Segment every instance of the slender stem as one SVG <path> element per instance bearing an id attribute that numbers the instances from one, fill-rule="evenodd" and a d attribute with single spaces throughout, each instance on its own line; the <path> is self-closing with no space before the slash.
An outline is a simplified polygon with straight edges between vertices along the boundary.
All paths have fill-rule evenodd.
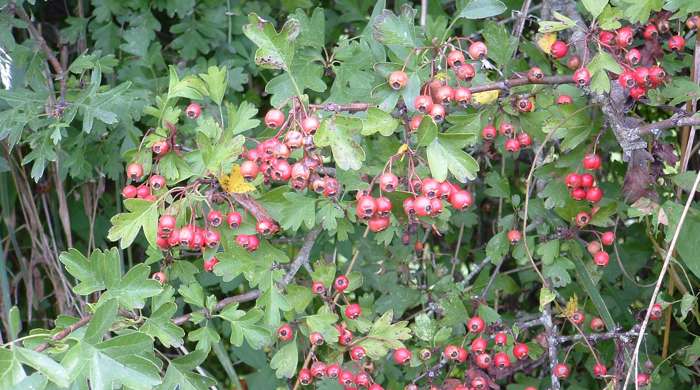
<path id="1" fill-rule="evenodd" d="M 242 385 L 236 372 L 232 362 L 227 352 L 223 346 L 223 341 L 221 340 L 217 343 L 213 343 L 212 347 L 219 361 L 226 372 L 232 384 L 234 389 L 239 390 L 243 389 Z"/>

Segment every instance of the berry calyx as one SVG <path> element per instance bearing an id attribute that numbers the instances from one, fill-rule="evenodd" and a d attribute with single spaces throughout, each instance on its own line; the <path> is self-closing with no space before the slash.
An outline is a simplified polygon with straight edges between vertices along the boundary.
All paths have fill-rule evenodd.
<path id="1" fill-rule="evenodd" d="M 159 156 L 166 154 L 170 150 L 169 145 L 167 141 L 163 140 L 159 140 L 154 143 L 151 147 L 151 149 L 153 153 Z"/>
<path id="2" fill-rule="evenodd" d="M 459 349 L 457 346 L 453 345 L 449 345 L 447 346 L 446 346 L 443 353 L 445 358 L 449 359 L 450 360 L 456 360 L 459 356 Z"/>
<path id="3" fill-rule="evenodd" d="M 309 336 L 309 340 L 312 345 L 321 345 L 325 342 L 324 338 L 322 334 L 318 332 L 312 332 Z"/>
<path id="4" fill-rule="evenodd" d="M 577 226 L 582 227 L 587 225 L 590 221 L 590 216 L 587 212 L 583 211 L 577 214 L 575 219 Z"/>

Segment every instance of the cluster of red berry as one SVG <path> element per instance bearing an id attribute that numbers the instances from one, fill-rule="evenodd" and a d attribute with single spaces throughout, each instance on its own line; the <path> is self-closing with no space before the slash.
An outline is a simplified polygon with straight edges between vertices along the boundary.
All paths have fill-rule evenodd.
<path id="1" fill-rule="evenodd" d="M 571 198 L 578 201 L 586 200 L 594 204 L 599 202 L 602 198 L 604 194 L 602 189 L 598 187 L 595 178 L 592 174 L 588 173 L 581 174 L 573 172 L 567 175 L 565 179 L 566 184 L 569 189 Z M 587 154 L 582 161 L 582 165 L 585 170 L 595 171 L 600 169 L 602 165 L 602 161 L 599 155 L 595 154 Z"/>
<path id="2" fill-rule="evenodd" d="M 530 135 L 523 131 L 517 131 L 511 123 L 503 121 L 499 126 L 498 129 L 491 123 L 487 124 L 482 130 L 481 135 L 484 140 L 488 142 L 493 142 L 499 134 L 506 138 L 503 145 L 505 150 L 511 153 L 515 153 L 519 152 L 521 148 L 526 148 L 532 145 L 532 139 Z"/>
<path id="3" fill-rule="evenodd" d="M 473 202 L 472 193 L 447 181 L 442 182 L 429 177 L 424 179 L 415 178 L 406 183 L 409 191 L 414 195 L 405 198 L 402 205 L 404 211 L 409 218 L 431 216 L 435 216 L 443 212 L 443 200 L 447 201 L 455 210 L 462 210 L 470 206 Z M 368 221 L 369 229 L 374 232 L 384 231 L 390 224 L 390 219 L 392 204 L 388 197 L 382 196 L 381 192 L 393 192 L 399 187 L 399 178 L 391 172 L 384 172 L 377 178 L 380 188 L 380 196 L 375 198 L 371 194 L 371 188 L 367 191 L 359 191 L 357 195 L 356 214 L 358 218 Z"/>
<path id="4" fill-rule="evenodd" d="M 318 168 L 322 166 L 322 157 L 316 153 L 316 148 L 313 137 L 320 125 L 320 121 L 315 115 L 298 112 L 285 119 L 285 114 L 277 109 L 271 109 L 266 113 L 264 121 L 267 127 L 280 129 L 277 135 L 262 142 L 254 149 L 248 150 L 243 156 L 247 159 L 241 165 L 241 174 L 248 180 L 252 180 L 261 172 L 266 184 L 272 181 L 287 182 L 296 190 L 302 190 L 307 187 L 317 193 L 331 197 L 336 195 L 339 190 L 339 184 L 335 178 L 328 176 L 322 176 L 317 173 Z M 303 148 L 303 157 L 296 162 L 290 163 L 289 158 L 292 150 Z M 283 140 L 278 139 L 283 136 Z"/>

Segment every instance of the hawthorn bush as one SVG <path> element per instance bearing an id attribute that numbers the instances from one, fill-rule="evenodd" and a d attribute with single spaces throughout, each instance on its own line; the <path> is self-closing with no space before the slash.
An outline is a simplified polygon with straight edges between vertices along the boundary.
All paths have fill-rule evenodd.
<path id="1" fill-rule="evenodd" d="M 128 1 L 0 2 L 0 17 L 9 30 L 0 35 L 0 141 L 0 202 L 2 209 L 0 389 L 206 389 L 210 387 L 244 389 L 552 389 L 699 388 L 700 316 L 695 289 L 700 283 L 700 211 L 692 202 L 700 181 L 695 140 L 700 73 L 700 3 L 689 0 L 510 0 L 332 2 Z"/>

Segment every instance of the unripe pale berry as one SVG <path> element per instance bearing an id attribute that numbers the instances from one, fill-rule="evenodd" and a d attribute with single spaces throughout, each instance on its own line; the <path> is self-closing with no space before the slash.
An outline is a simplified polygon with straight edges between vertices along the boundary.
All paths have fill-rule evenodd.
<path id="1" fill-rule="evenodd" d="M 488 50 L 486 44 L 480 41 L 475 41 L 470 44 L 468 50 L 468 54 L 472 60 L 479 60 L 487 56 Z"/>
<path id="2" fill-rule="evenodd" d="M 447 63 L 449 67 L 459 67 L 463 64 L 465 63 L 465 59 L 464 55 L 461 50 L 453 49 L 448 53 L 447 58 Z"/>

